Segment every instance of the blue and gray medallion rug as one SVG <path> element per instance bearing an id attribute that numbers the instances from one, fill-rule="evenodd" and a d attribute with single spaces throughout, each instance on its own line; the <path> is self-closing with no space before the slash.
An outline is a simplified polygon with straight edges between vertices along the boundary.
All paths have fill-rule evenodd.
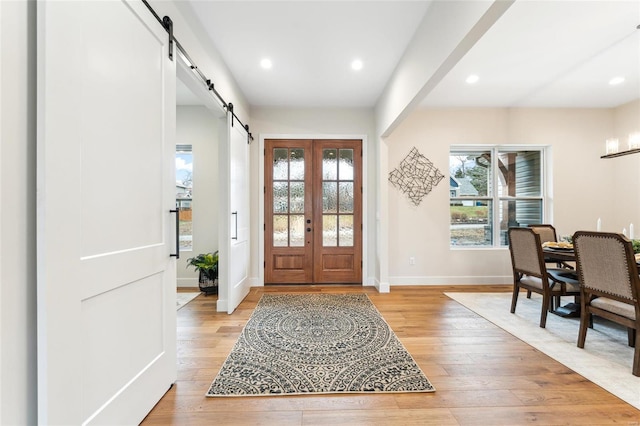
<path id="1" fill-rule="evenodd" d="M 206 395 L 211 397 L 218 396 L 293 395 L 318 393 L 431 392 L 436 391 L 427 378 L 365 294 L 264 294 Z"/>

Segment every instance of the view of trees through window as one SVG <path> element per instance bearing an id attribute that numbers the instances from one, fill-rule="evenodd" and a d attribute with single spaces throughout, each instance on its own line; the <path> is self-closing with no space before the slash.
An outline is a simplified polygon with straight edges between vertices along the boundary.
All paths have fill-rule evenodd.
<path id="1" fill-rule="evenodd" d="M 503 146 L 479 150 L 459 149 L 452 148 L 450 154 L 450 240 L 452 246 L 498 246 L 507 244 L 506 235 L 509 227 L 543 222 L 542 149 L 518 150 Z"/>
<path id="2" fill-rule="evenodd" d="M 179 230 L 180 250 L 189 251 L 193 249 L 192 214 L 193 165 L 192 145 L 178 145 L 176 149 L 175 170 L 176 168 L 176 204 L 179 209 Z"/>

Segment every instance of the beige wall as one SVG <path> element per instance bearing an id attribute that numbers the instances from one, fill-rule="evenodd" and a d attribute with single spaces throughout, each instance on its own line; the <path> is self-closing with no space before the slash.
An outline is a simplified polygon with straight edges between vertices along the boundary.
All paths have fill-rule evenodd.
<path id="1" fill-rule="evenodd" d="M 193 251 L 182 251 L 177 266 L 178 287 L 198 287 L 198 275 L 192 268 L 186 269 L 187 259 L 200 253 L 214 252 L 218 247 L 218 129 L 219 119 L 215 117 L 209 109 L 201 106 L 178 106 L 176 114 L 176 144 L 192 144 L 193 156 L 193 202 L 192 206 L 193 232 Z"/>
<path id="2" fill-rule="evenodd" d="M 605 139 L 630 120 L 615 119 L 627 113 L 626 109 L 516 109 L 476 108 L 472 109 L 422 109 L 415 112 L 388 138 L 388 169 L 393 170 L 414 145 L 447 176 L 418 206 L 414 207 L 405 197 L 389 184 L 388 208 L 389 220 L 389 284 L 450 284 L 511 282 L 511 275 L 508 249 L 449 249 L 448 155 L 451 144 L 530 144 L 551 146 L 551 219 L 561 234 L 570 234 L 579 229 L 594 229 L 598 217 L 602 217 L 603 229 L 621 230 L 622 223 L 615 202 L 628 191 L 637 194 L 640 190 L 637 180 L 626 186 L 629 180 L 620 183 L 619 160 L 602 160 Z M 633 161 L 636 167 L 629 167 L 629 174 L 637 176 L 639 155 L 627 161 Z M 640 211 L 637 206 L 628 208 L 627 224 L 632 216 L 638 217 Z M 416 265 L 409 265 L 409 257 L 416 257 Z"/>
<path id="3" fill-rule="evenodd" d="M 640 154 L 634 154 L 605 161 L 611 162 L 613 180 L 610 185 L 616 189 L 615 207 L 611 225 L 613 229 L 618 232 L 624 227 L 629 228 L 630 223 L 634 223 L 635 233 L 635 238 L 640 238 Z M 614 111 L 614 133 L 608 137 L 617 137 L 620 142 L 620 150 L 628 149 L 628 134 L 640 131 L 640 99 L 618 107 Z"/>

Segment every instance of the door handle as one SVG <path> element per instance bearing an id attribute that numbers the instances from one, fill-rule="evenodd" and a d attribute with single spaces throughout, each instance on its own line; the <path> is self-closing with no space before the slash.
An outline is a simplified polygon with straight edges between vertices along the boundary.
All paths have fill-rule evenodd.
<path id="1" fill-rule="evenodd" d="M 176 209 L 174 209 L 170 210 L 170 213 L 175 213 L 175 238 L 176 244 L 175 249 L 175 253 L 171 253 L 169 257 L 174 257 L 177 259 L 181 258 L 180 257 L 179 236 L 179 215 L 180 209 L 178 205 L 176 205 Z"/>
<path id="2" fill-rule="evenodd" d="M 230 214 L 235 215 L 235 236 L 233 237 L 231 237 L 231 239 L 236 240 L 238 239 L 238 213 L 237 211 Z"/>

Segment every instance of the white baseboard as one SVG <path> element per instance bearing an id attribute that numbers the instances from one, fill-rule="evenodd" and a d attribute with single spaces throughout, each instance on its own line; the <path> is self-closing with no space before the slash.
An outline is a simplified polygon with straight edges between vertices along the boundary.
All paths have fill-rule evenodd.
<path id="1" fill-rule="evenodd" d="M 393 285 L 483 285 L 512 284 L 513 276 L 418 276 L 414 277 L 400 276 L 396 277 L 390 277 L 389 282 L 381 282 L 374 277 L 369 277 L 363 280 L 363 286 L 373 286 L 381 293 L 388 293 Z M 178 279 L 178 287 L 198 287 L 197 279 Z M 258 276 L 249 278 L 251 287 L 262 287 L 265 285 Z"/>
<path id="2" fill-rule="evenodd" d="M 374 285 L 380 294 L 381 293 L 389 293 L 390 291 L 390 286 L 388 282 L 381 282 L 377 280 L 374 280 Z"/>
<path id="3" fill-rule="evenodd" d="M 410 277 L 403 276 L 401 277 L 389 277 L 389 281 L 395 285 L 485 285 L 508 284 L 513 284 L 513 276 L 432 276 Z"/>
<path id="4" fill-rule="evenodd" d="M 220 299 L 220 297 L 217 301 L 216 310 L 218 312 L 227 312 L 228 310 L 228 306 L 227 299 Z"/>

